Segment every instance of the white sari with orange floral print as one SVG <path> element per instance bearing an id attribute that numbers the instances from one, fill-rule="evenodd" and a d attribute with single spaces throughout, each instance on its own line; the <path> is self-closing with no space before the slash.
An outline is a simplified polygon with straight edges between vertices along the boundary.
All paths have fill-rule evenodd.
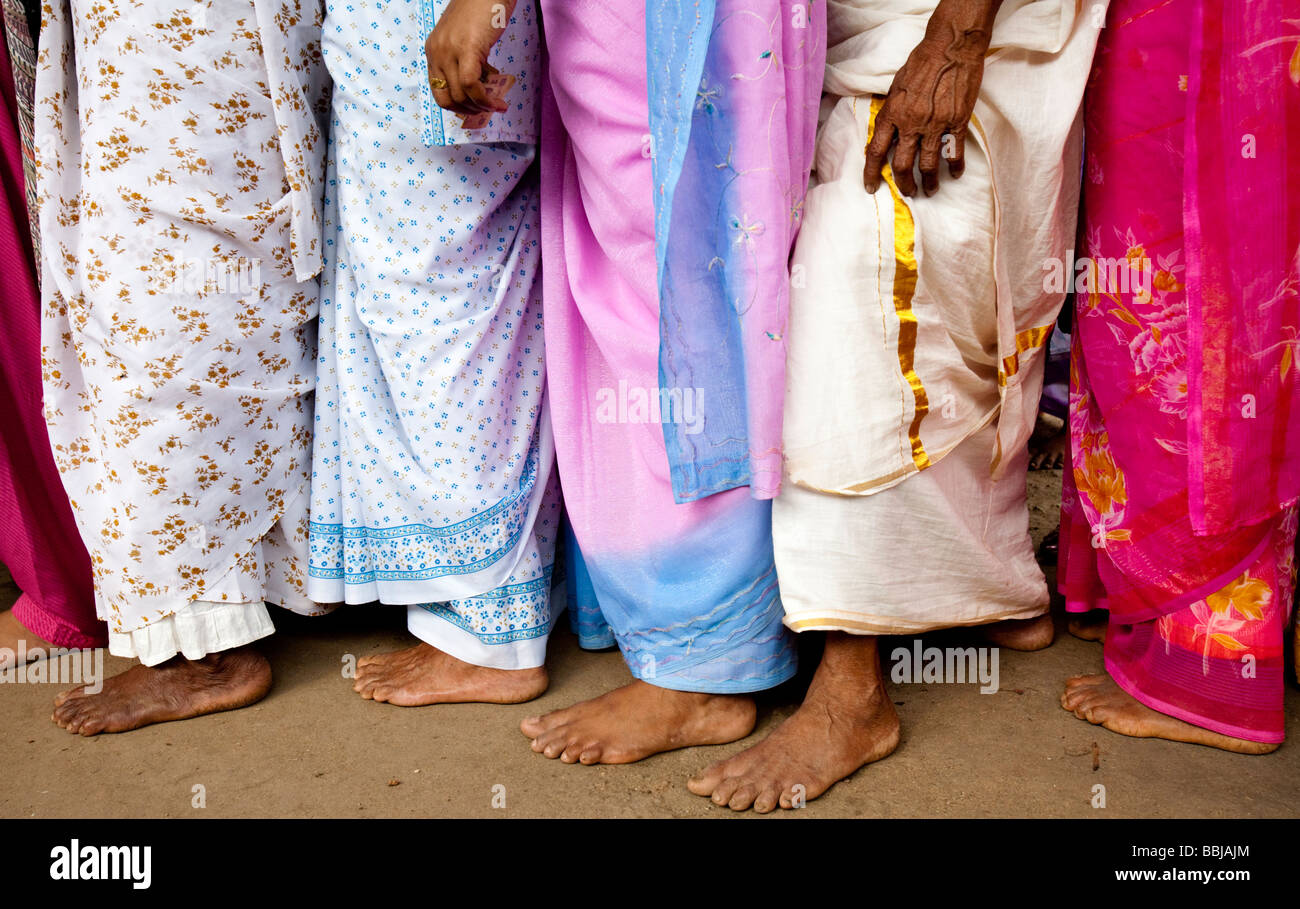
<path id="1" fill-rule="evenodd" d="M 53 450 L 94 567 L 97 611 L 109 623 L 111 651 L 153 665 L 179 653 L 192 658 L 248 643 L 273 631 L 265 600 L 304 612 L 320 611 L 304 596 L 307 520 L 324 144 L 325 77 L 319 51 L 320 5 L 316 0 L 138 0 L 108 4 L 76 0 L 46 4 L 37 87 L 38 196 L 43 245 L 43 347 L 45 403 Z"/>

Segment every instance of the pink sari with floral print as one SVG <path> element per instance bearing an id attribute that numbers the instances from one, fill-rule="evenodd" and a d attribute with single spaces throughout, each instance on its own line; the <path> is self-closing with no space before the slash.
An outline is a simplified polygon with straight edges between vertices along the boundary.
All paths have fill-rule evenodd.
<path id="1" fill-rule="evenodd" d="M 1064 486 L 1058 583 L 1071 611 L 1110 610 L 1105 666 L 1120 686 L 1151 708 L 1226 735 L 1267 743 L 1283 740 L 1283 641 L 1293 595 L 1299 459 L 1296 344 L 1300 338 L 1300 205 L 1293 157 L 1300 137 L 1300 0 L 1115 0 L 1110 7 L 1085 101 L 1084 255 L 1090 285 L 1077 296 L 1070 401 L 1071 462 Z"/>

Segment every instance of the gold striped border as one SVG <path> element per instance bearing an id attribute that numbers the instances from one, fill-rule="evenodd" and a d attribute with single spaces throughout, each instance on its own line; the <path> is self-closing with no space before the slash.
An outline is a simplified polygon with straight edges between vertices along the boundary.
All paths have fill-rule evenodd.
<path id="1" fill-rule="evenodd" d="M 859 634 L 883 636 L 916 635 L 953 628 L 976 628 L 1002 621 L 1032 619 L 1047 613 L 1048 607 L 1043 607 L 1036 616 L 1024 614 L 1039 607 L 1017 607 L 983 615 L 953 624 L 949 622 L 917 623 L 911 628 L 903 628 L 890 616 L 882 617 L 882 621 L 871 622 L 837 616 L 820 615 L 815 613 L 802 615 L 796 618 L 788 614 L 784 620 L 786 627 L 796 632 L 814 629 L 831 628 Z"/>
<path id="2" fill-rule="evenodd" d="M 1053 322 L 1048 324 L 1025 330 L 1017 334 L 1015 340 L 1016 352 L 1003 358 L 998 380 L 1000 386 L 1005 386 L 1009 378 L 1017 374 L 1020 367 L 1019 356 L 1028 351 L 1039 348 L 1048 341 L 1055 324 Z"/>
<path id="3" fill-rule="evenodd" d="M 791 620 L 787 620 L 785 624 L 792 630 L 797 632 L 821 626 L 833 626 L 838 628 L 871 634 L 888 634 L 892 632 L 881 632 L 877 630 L 879 626 L 868 623 L 842 618 L 814 617 Z"/>
<path id="4" fill-rule="evenodd" d="M 881 176 L 890 189 L 894 207 L 894 245 L 895 267 L 893 294 L 894 307 L 899 321 L 898 342 L 898 357 L 901 371 L 912 390 L 914 401 L 914 414 L 908 430 L 913 463 L 919 471 L 932 465 L 920 439 L 920 425 L 928 411 L 928 396 L 921 380 L 915 369 L 915 352 L 919 327 L 911 305 L 919 276 L 915 254 L 915 224 L 911 211 L 898 189 L 890 163 L 885 163 Z M 868 128 L 868 145 L 877 115 L 883 104 L 883 98 L 876 96 L 872 98 Z"/>

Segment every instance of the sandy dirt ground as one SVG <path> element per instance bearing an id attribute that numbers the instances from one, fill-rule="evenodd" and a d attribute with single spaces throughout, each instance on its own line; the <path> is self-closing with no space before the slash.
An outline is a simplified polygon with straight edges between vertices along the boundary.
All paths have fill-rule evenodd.
<path id="1" fill-rule="evenodd" d="M 694 770 L 756 742 L 796 707 L 806 676 L 760 698 L 760 723 L 751 738 L 733 745 L 682 750 L 626 766 L 565 765 L 533 754 L 517 728 L 522 717 L 598 695 L 630 678 L 617 652 L 583 653 L 566 629 L 552 636 L 550 688 L 542 698 L 521 706 L 457 705 L 407 709 L 361 701 L 341 672 L 344 654 L 365 655 L 408 644 L 401 608 L 353 608 L 314 620 L 277 613 L 278 633 L 265 644 L 275 672 L 275 687 L 264 701 L 248 709 L 83 740 L 50 723 L 51 701 L 62 686 L 47 684 L 0 684 L 0 817 L 55 817 L 744 817 L 691 794 L 683 784 Z M 1058 609 L 1058 640 L 1050 649 L 1033 654 L 1000 653 L 1000 691 L 981 695 L 978 685 L 912 684 L 891 687 L 903 724 L 902 744 L 891 758 L 862 770 L 801 810 L 769 817 L 1300 817 L 1300 748 L 1294 742 L 1265 757 L 1238 756 L 1201 747 L 1126 738 L 1077 720 L 1058 706 L 1063 680 L 1073 673 L 1102 671 L 1101 647 L 1066 635 Z M 1035 542 L 1056 523 L 1059 471 L 1030 474 L 1031 512 Z M 1300 735 L 1300 691 L 1287 684 L 1288 729 Z M 926 645 L 977 643 L 967 634 L 927 635 Z M 0 573 L 0 604 L 17 597 L 7 574 Z M 107 658 L 109 675 L 130 665 L 123 659 Z M 1098 785 L 1104 786 L 1105 807 L 1093 807 Z M 884 652 L 908 641 L 889 640 Z"/>

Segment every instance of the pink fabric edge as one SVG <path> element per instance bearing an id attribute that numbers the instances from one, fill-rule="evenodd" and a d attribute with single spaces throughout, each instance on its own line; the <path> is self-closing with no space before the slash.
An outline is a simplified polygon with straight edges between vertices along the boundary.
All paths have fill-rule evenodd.
<path id="1" fill-rule="evenodd" d="M 1211 579 L 1199 587 L 1175 599 L 1169 600 L 1157 610 L 1153 608 L 1116 618 L 1120 624 L 1137 624 L 1156 620 L 1172 613 L 1185 609 L 1222 589 L 1259 560 L 1272 541 L 1272 534 L 1266 534 L 1251 552 L 1231 569 Z M 1089 611 L 1076 609 L 1071 610 L 1067 604 L 1067 611 Z"/>
<path id="2" fill-rule="evenodd" d="M 1073 614 L 1082 614 L 1097 610 L 1106 610 L 1109 614 L 1108 598 L 1100 597 L 1095 604 L 1091 604 L 1085 601 L 1066 598 L 1065 603 L 1065 612 Z"/>
<path id="3" fill-rule="evenodd" d="M 1106 656 L 1104 661 L 1106 670 L 1111 677 L 1125 692 L 1144 705 L 1158 712 L 1198 727 L 1231 737 L 1268 744 L 1279 744 L 1285 741 L 1285 733 L 1265 732 L 1218 722 L 1172 705 L 1142 692 L 1118 667 L 1110 657 Z"/>
<path id="4" fill-rule="evenodd" d="M 15 619 L 26 629 L 44 640 L 61 647 L 74 648 L 97 648 L 107 646 L 107 632 L 97 636 L 81 631 L 74 626 L 47 612 L 32 597 L 24 593 L 19 598 L 12 609 Z"/>
<path id="5" fill-rule="evenodd" d="M 1202 251 L 1204 235 L 1199 215 L 1200 195 L 1194 167 L 1187 166 L 1198 160 L 1199 146 L 1197 141 L 1198 109 L 1196 100 L 1202 88 L 1202 73 L 1199 65 L 1204 49 L 1204 4 L 1197 2 L 1192 27 L 1192 40 L 1188 70 L 1188 112 L 1184 126 L 1183 209 L 1184 248 L 1197 251 L 1186 258 L 1186 291 L 1189 359 L 1195 358 L 1187 370 L 1188 402 L 1196 402 L 1197 406 L 1189 406 L 1186 419 L 1188 446 L 1188 500 L 1190 520 L 1194 533 L 1207 535 L 1207 520 L 1205 509 L 1203 427 L 1200 408 L 1201 403 L 1204 336 L 1199 291 L 1203 281 Z"/>

